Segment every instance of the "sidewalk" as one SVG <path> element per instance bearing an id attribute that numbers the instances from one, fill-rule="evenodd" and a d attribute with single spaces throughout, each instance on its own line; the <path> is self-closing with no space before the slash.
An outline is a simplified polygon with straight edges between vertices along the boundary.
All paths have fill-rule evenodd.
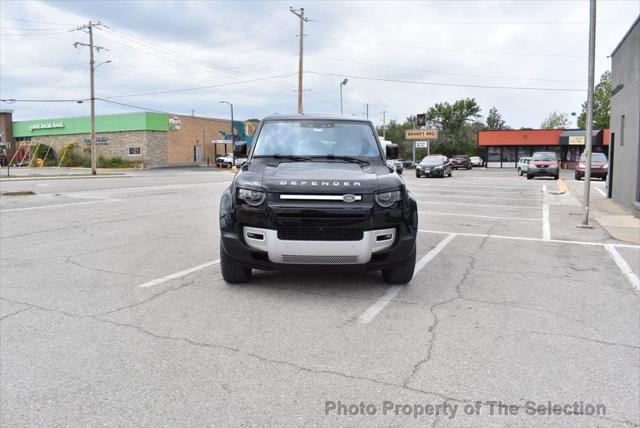
<path id="1" fill-rule="evenodd" d="M 628 211 L 610 199 L 592 199 L 590 205 L 592 218 L 596 221 L 614 238 L 623 241 L 635 244 L 640 244 L 640 219 L 636 218 Z"/>
<path id="2" fill-rule="evenodd" d="M 97 172 L 98 176 L 92 176 L 90 168 L 74 167 L 64 167 L 60 168 L 54 167 L 43 167 L 39 168 L 33 167 L 12 167 L 9 171 L 9 176 L 7 176 L 7 168 L 0 168 L 0 179 L 4 180 L 21 179 L 68 178 L 72 178 L 108 176 L 122 176 L 135 169 L 98 168 Z"/>

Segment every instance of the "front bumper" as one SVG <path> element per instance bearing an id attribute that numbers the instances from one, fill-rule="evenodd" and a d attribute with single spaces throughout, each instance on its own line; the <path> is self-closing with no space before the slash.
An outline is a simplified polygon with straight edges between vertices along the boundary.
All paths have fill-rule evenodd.
<path id="1" fill-rule="evenodd" d="M 424 169 L 418 169 L 416 170 L 416 174 L 427 177 L 444 177 L 444 171 L 443 167 L 438 169 L 429 169 L 428 172 Z"/>
<path id="2" fill-rule="evenodd" d="M 603 178 L 607 176 L 608 172 L 608 169 L 593 169 L 592 167 L 591 172 L 591 177 L 599 178 Z M 576 175 L 582 177 L 584 177 L 585 173 L 585 169 L 581 168 L 577 168 L 579 169 L 576 169 Z"/>
<path id="3" fill-rule="evenodd" d="M 276 230 L 250 227 L 244 226 L 241 234 L 230 232 L 223 232 L 221 238 L 224 251 L 232 258 L 244 266 L 256 269 L 285 271 L 302 270 L 310 266 L 352 270 L 380 270 L 404 260 L 415 248 L 416 232 L 400 227 L 365 231 L 361 241 L 300 241 L 279 239 Z M 391 234 L 391 238 L 384 236 Z"/>
<path id="4" fill-rule="evenodd" d="M 533 176 L 558 176 L 559 174 L 559 167 L 552 167 L 544 168 L 529 166 L 527 170 L 527 174 Z"/>

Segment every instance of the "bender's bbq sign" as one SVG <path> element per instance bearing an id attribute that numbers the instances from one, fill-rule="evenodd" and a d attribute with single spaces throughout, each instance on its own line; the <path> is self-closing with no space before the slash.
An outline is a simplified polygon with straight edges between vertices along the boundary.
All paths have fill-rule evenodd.
<path id="1" fill-rule="evenodd" d="M 434 129 L 409 129 L 405 131 L 405 140 L 434 140 L 438 138 L 438 130 Z"/>

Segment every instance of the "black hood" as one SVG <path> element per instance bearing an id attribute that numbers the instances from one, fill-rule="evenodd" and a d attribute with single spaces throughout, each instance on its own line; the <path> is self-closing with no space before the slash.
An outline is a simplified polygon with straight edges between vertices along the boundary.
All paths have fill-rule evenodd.
<path id="1" fill-rule="evenodd" d="M 259 187 L 269 192 L 317 193 L 330 194 L 337 194 L 352 193 L 356 194 L 371 193 L 382 190 L 392 190 L 400 188 L 403 183 L 401 178 L 396 174 L 390 172 L 388 168 L 382 165 L 364 165 L 353 163 L 337 161 L 291 162 L 254 162 L 244 167 L 235 180 L 237 186 L 247 185 Z"/>

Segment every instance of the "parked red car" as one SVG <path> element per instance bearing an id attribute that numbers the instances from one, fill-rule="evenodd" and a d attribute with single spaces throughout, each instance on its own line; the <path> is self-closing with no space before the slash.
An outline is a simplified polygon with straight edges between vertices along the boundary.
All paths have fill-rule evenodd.
<path id="1" fill-rule="evenodd" d="M 591 168 L 591 178 L 601 178 L 602 180 L 606 180 L 608 173 L 608 161 L 607 157 L 602 153 L 596 152 L 592 153 Z M 586 168 L 586 157 L 585 153 L 582 153 L 578 164 L 575 170 L 575 179 L 580 181 L 584 177 Z"/>
<path id="2" fill-rule="evenodd" d="M 453 169 L 457 169 L 462 168 L 467 169 L 467 170 L 472 168 L 472 166 L 469 157 L 465 155 L 456 155 L 451 159 Z"/>

